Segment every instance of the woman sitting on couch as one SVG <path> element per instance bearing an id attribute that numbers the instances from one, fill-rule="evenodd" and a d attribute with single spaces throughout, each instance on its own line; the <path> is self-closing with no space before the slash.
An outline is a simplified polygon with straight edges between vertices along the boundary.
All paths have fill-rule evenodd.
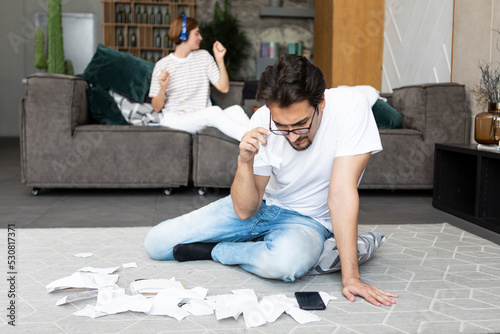
<path id="1" fill-rule="evenodd" d="M 224 61 L 226 50 L 220 42 L 214 42 L 213 49 L 215 59 L 205 50 L 200 50 L 199 48 L 202 37 L 199 31 L 199 24 L 194 18 L 176 17 L 170 26 L 169 39 L 176 44 L 175 51 L 157 62 L 153 71 L 149 96 L 152 97 L 152 104 L 155 111 L 160 113 L 160 124 L 168 127 L 193 133 L 206 127 L 215 127 L 228 136 L 240 141 L 247 129 L 250 121 L 241 106 L 235 105 L 223 110 L 217 106 L 212 106 L 210 99 L 210 82 L 220 91 L 226 94 L 229 90 L 229 80 Z"/>

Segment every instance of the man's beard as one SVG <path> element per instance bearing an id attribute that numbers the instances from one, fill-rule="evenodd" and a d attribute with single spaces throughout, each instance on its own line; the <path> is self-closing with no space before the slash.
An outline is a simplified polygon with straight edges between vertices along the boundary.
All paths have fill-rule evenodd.
<path id="1" fill-rule="evenodd" d="M 287 138 L 285 137 L 288 142 L 292 147 L 294 149 L 297 151 L 303 151 L 307 149 L 311 146 L 312 142 L 308 137 L 305 137 L 301 140 L 306 141 L 304 146 L 296 147 L 298 146 L 293 145 L 291 141 Z"/>

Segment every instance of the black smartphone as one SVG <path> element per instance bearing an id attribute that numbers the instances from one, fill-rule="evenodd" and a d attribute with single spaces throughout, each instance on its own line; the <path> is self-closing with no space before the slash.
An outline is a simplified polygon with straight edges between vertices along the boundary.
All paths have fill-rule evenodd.
<path id="1" fill-rule="evenodd" d="M 317 292 L 295 292 L 295 296 L 296 298 L 300 308 L 304 310 L 324 310 L 326 307 L 319 293 Z"/>

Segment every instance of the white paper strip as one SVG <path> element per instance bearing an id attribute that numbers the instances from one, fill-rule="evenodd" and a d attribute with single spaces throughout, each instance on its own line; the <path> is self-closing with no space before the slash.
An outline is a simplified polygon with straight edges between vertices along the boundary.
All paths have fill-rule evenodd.
<path id="1" fill-rule="evenodd" d="M 80 272 L 76 272 L 70 276 L 59 279 L 48 284 L 46 287 L 48 293 L 58 290 L 73 288 L 93 289 L 97 289 L 107 287 L 113 287 L 118 288 L 115 283 L 116 283 L 118 279 L 118 275 L 106 275 L 91 273 Z"/>
<path id="2" fill-rule="evenodd" d="M 103 268 L 85 267 L 78 270 L 80 272 L 87 272 L 103 274 L 111 274 L 115 272 L 115 271 L 119 269 L 119 265 L 118 267 Z"/>
<path id="3" fill-rule="evenodd" d="M 85 252 L 83 253 L 79 253 L 73 254 L 73 256 L 81 258 L 86 258 L 94 256 L 94 254 L 89 252 Z"/>
<path id="4" fill-rule="evenodd" d="M 124 268 L 137 268 L 137 266 L 136 262 L 131 262 L 129 263 L 123 263 L 122 266 Z"/>

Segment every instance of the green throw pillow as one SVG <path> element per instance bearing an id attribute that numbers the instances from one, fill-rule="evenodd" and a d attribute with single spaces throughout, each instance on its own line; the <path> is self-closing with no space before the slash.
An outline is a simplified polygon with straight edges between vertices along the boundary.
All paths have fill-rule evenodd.
<path id="1" fill-rule="evenodd" d="M 372 106 L 372 110 L 378 129 L 389 129 L 400 128 L 402 124 L 402 117 L 395 109 L 382 99 L 378 99 L 376 103 Z"/>
<path id="2" fill-rule="evenodd" d="M 100 87 L 96 86 L 93 86 L 87 89 L 87 94 L 90 111 L 91 116 L 97 121 L 103 124 L 110 125 L 128 125 L 128 123 L 123 116 L 114 99 L 107 91 Z"/>
<path id="3" fill-rule="evenodd" d="M 115 50 L 99 44 L 95 54 L 83 73 L 83 77 L 89 82 L 96 86 L 99 86 L 106 90 L 111 90 L 121 95 L 132 98 L 136 102 L 143 102 L 149 90 L 154 64 L 134 56 L 128 53 Z"/>

